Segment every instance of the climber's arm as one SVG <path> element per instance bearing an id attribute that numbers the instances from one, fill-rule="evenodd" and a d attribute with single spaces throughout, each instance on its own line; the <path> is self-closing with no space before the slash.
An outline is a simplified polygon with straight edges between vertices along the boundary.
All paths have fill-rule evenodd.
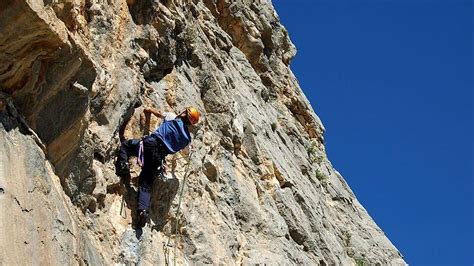
<path id="1" fill-rule="evenodd" d="M 144 109 L 144 113 L 149 113 L 153 114 L 159 118 L 164 118 L 164 116 L 161 112 L 154 108 L 148 107 L 147 107 Z"/>

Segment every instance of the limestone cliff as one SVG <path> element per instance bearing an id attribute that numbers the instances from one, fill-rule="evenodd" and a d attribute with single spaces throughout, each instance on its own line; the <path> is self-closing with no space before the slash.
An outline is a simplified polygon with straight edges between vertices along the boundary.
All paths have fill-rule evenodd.
<path id="1" fill-rule="evenodd" d="M 49 264 L 54 265 L 77 264 L 101 265 L 120 264 L 194 264 L 293 264 L 318 265 L 404 264 L 403 258 L 357 200 L 344 180 L 327 159 L 324 146 L 324 128 L 305 97 L 289 67 L 296 51 L 270 2 L 263 0 L 1 0 L 0 5 L 0 195 L 0 264 Z M 161 110 L 178 112 L 188 105 L 195 105 L 203 112 L 203 120 L 193 131 L 194 138 L 191 157 L 184 154 L 169 156 L 167 162 L 172 178 L 165 182 L 158 178 L 155 183 L 151 222 L 138 240 L 131 225 L 134 214 L 136 192 L 124 194 L 113 166 L 117 149 L 122 138 L 137 138 L 149 133 L 160 121 L 143 117 L 143 107 L 152 106 Z M 181 215 L 177 218 L 178 192 L 187 173 Z M 164 246 L 169 237 L 174 248 Z M 137 177 L 139 169 L 135 168 L 132 177 Z"/>

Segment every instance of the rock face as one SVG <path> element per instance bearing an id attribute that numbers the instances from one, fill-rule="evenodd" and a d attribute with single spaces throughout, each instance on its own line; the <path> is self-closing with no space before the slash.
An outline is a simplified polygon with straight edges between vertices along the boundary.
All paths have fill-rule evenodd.
<path id="1" fill-rule="evenodd" d="M 360 204 L 344 180 L 327 159 L 324 146 L 324 128 L 305 97 L 289 67 L 296 51 L 269 0 L 224 0 L 114 0 L 1 0 L 0 10 L 0 205 L 2 210 L 0 222 L 0 264 L 162 264 L 176 262 L 180 264 L 294 264 L 319 265 L 405 264 L 400 254 Z M 191 104 L 202 110 L 203 116 L 199 126 L 193 129 L 194 140 L 190 154 L 179 154 L 166 158 L 171 179 L 155 181 L 150 222 L 139 239 L 131 226 L 135 211 L 136 185 L 127 194 L 121 188 L 119 179 L 114 173 L 114 159 L 121 139 L 141 137 L 156 127 L 160 121 L 143 115 L 144 106 L 152 106 L 161 110 L 177 112 Z M 180 215 L 176 213 L 183 185 L 184 189 Z M 136 168 L 132 173 L 135 178 L 140 170 Z"/>

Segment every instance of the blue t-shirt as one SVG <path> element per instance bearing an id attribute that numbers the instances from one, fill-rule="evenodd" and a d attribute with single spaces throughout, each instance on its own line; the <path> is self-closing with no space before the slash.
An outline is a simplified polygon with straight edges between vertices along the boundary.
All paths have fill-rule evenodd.
<path id="1" fill-rule="evenodd" d="M 168 150 L 171 155 L 185 148 L 191 141 L 191 137 L 187 127 L 181 119 L 173 119 L 171 120 L 165 120 L 152 134 L 158 137 L 164 143 Z"/>

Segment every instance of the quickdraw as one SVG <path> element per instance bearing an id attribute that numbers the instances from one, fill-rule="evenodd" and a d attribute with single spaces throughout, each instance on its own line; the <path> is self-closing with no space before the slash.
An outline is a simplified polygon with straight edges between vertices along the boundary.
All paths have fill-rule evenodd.
<path id="1" fill-rule="evenodd" d="M 139 149 L 138 153 L 137 162 L 140 167 L 143 167 L 144 163 L 144 150 L 143 141 L 142 139 L 139 143 Z"/>

